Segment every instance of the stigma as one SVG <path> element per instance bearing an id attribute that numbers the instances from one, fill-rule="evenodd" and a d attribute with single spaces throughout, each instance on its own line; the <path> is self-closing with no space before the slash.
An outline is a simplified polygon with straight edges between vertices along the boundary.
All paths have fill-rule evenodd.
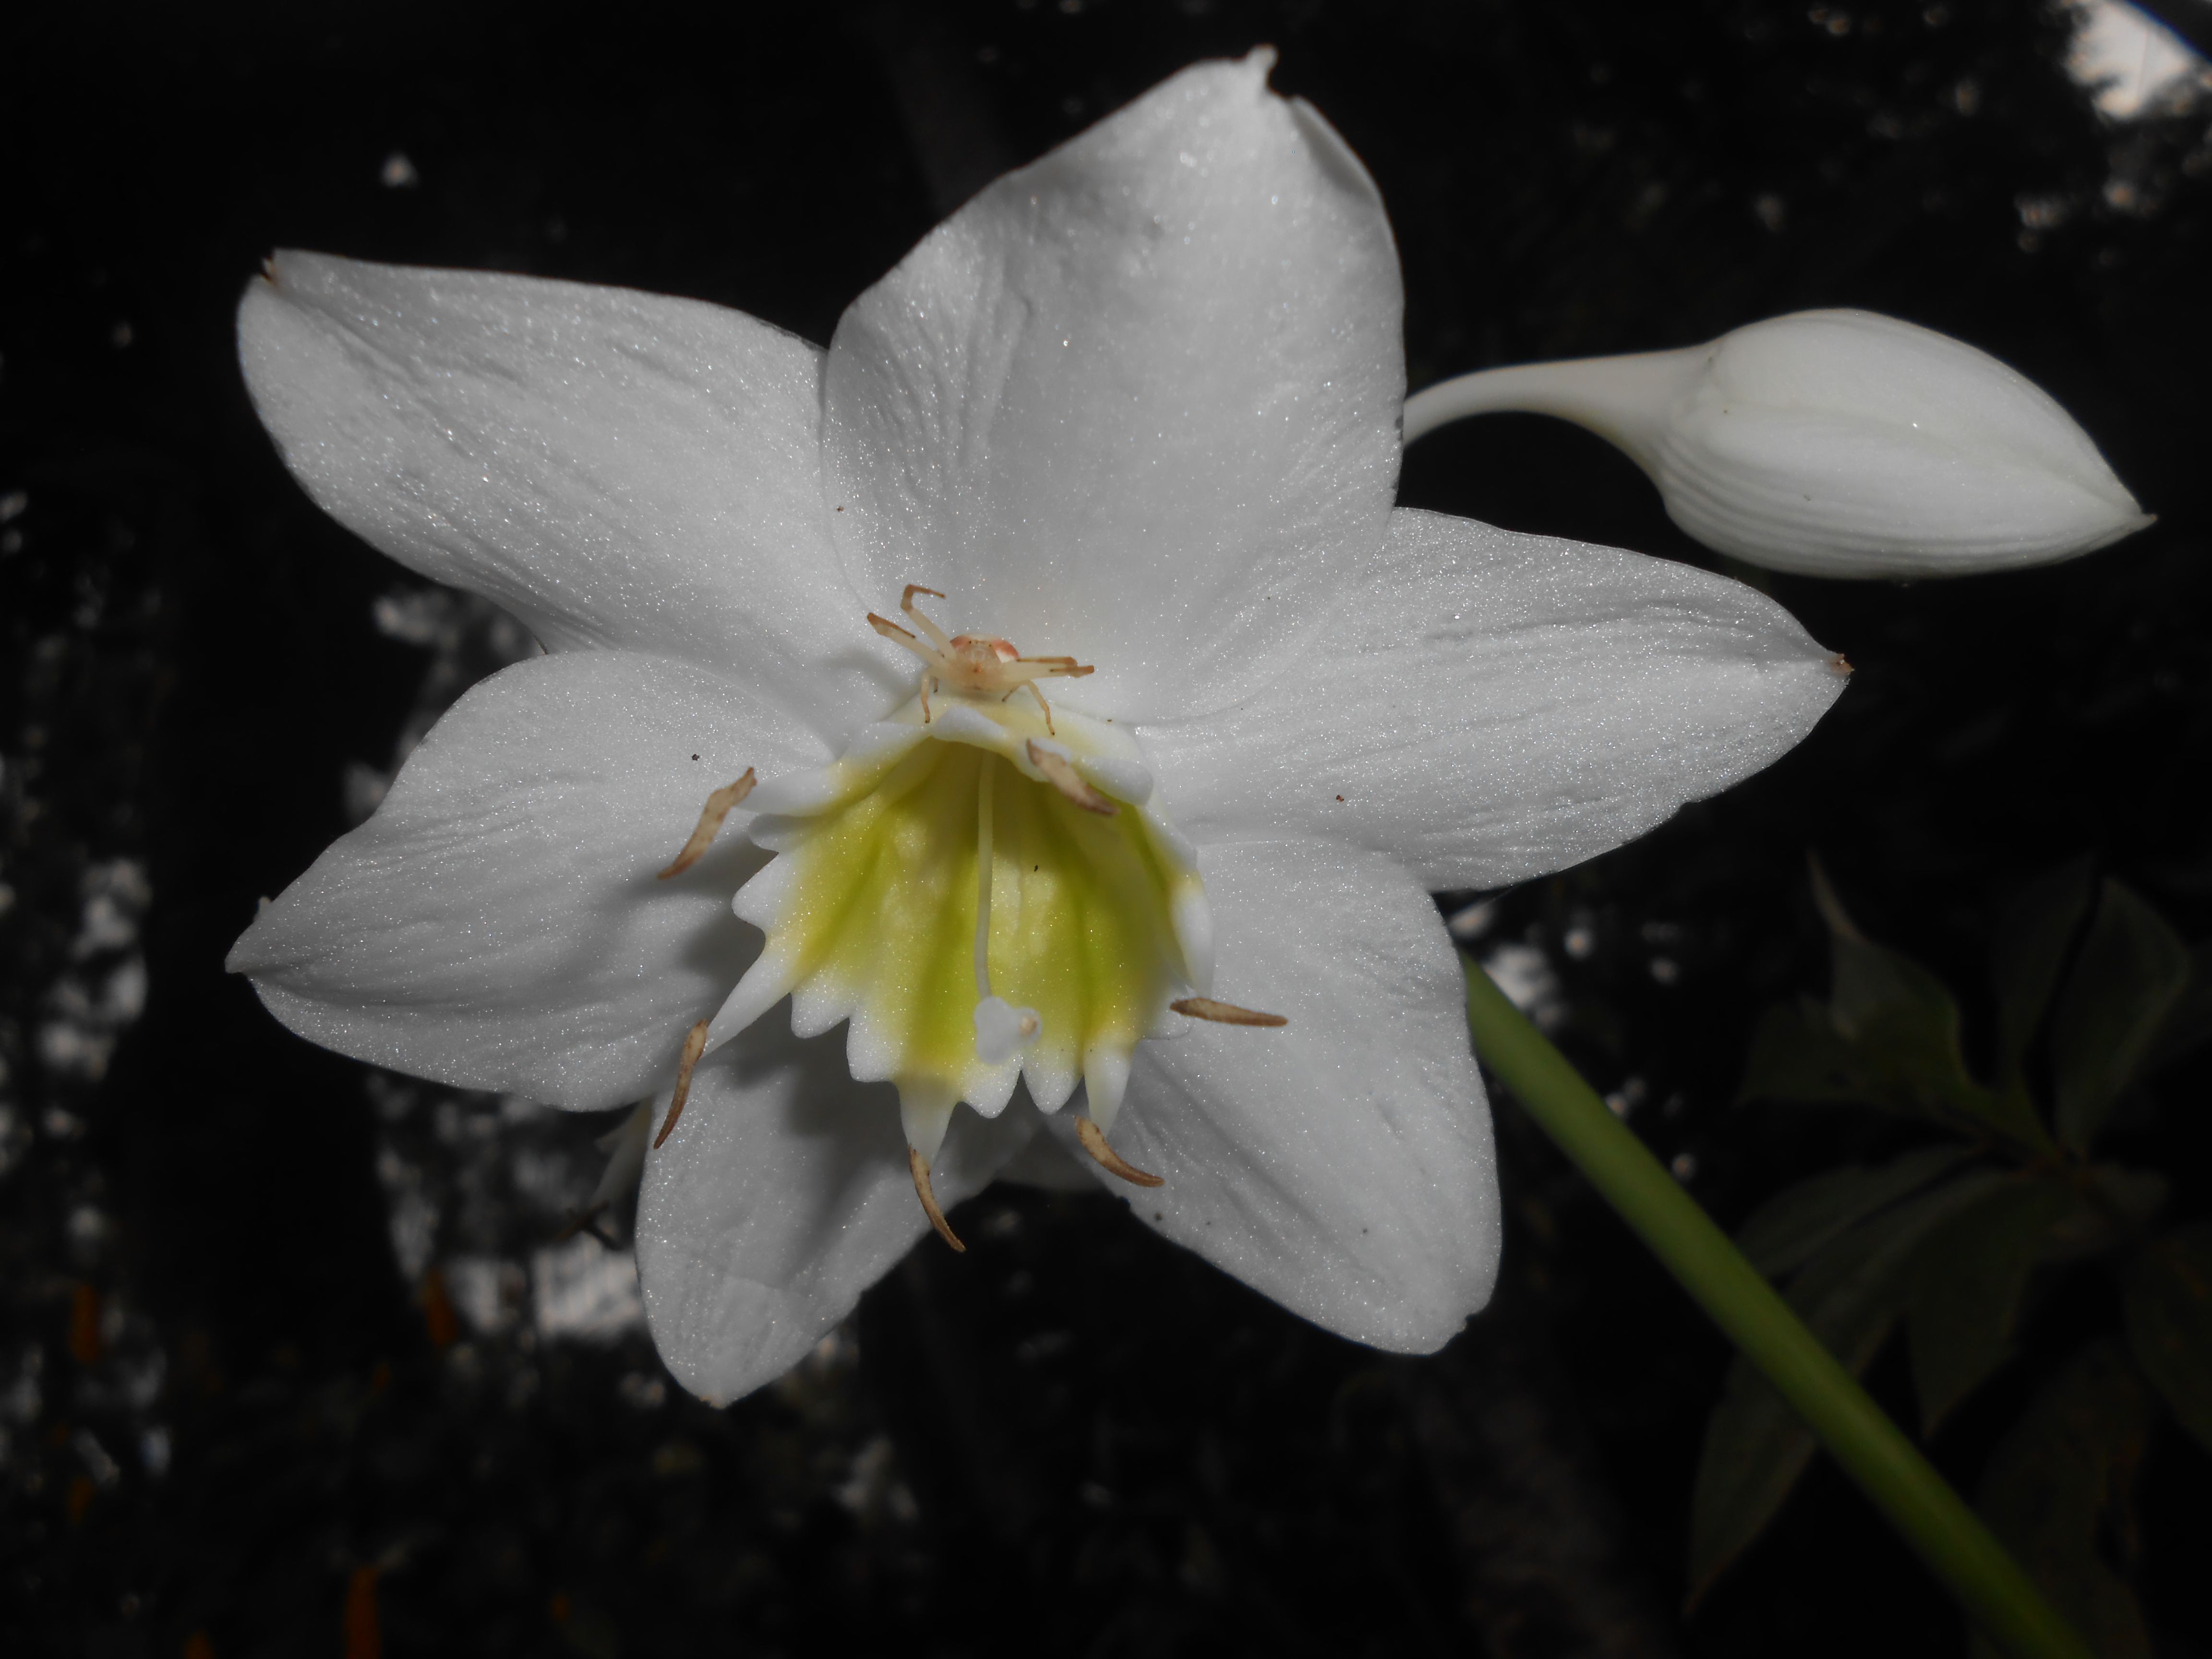
<path id="1" fill-rule="evenodd" d="M 1141 749 L 1127 726 L 1048 703 L 1038 683 L 1091 674 L 1072 657 L 1024 656 L 1008 641 L 982 635 L 948 635 L 915 605 L 916 596 L 945 597 L 918 584 L 907 586 L 900 605 L 913 631 L 871 611 L 868 624 L 921 659 L 915 696 L 884 719 L 861 728 L 829 766 L 717 791 L 668 877 L 680 876 L 740 802 L 753 812 L 744 834 L 774 857 L 733 896 L 733 913 L 764 933 L 763 950 L 714 1015 L 688 1036 L 662 1140 L 673 1130 L 696 1062 L 788 997 L 794 1034 L 815 1037 L 846 1023 L 848 1065 L 855 1081 L 894 1084 L 921 1206 L 949 1246 L 963 1249 L 935 1198 L 929 1171 L 957 1106 L 995 1118 L 1023 1086 L 1041 1112 L 1054 1114 L 1085 1091 L 1073 1142 L 1121 1179 L 1152 1186 L 1161 1178 L 1127 1164 L 1108 1144 L 1139 1042 L 1178 1026 L 1177 1015 L 1254 1025 L 1282 1022 L 1212 1000 L 1212 924 L 1194 848 L 1159 808 Z"/>

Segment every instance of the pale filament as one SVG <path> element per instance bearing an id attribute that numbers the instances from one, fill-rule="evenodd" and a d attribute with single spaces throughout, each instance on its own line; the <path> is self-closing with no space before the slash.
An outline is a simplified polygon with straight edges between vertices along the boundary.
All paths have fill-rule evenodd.
<path id="1" fill-rule="evenodd" d="M 988 953 L 994 871 L 994 802 L 995 766 L 988 757 L 980 769 L 978 793 L 978 859 L 977 920 L 972 958 L 979 1001 L 975 1012 L 978 1059 L 994 1065 L 1036 1037 L 1042 1027 L 1035 1010 L 1013 1008 L 994 995 L 989 973 Z"/>
<path id="2" fill-rule="evenodd" d="M 988 756 L 981 766 L 978 794 L 978 885 L 976 930 L 974 946 L 974 968 L 978 995 L 986 999 L 993 994 L 988 969 L 988 945 L 994 873 L 994 781 L 996 768 Z"/>
<path id="3" fill-rule="evenodd" d="M 945 598 L 942 592 L 908 583 L 903 592 L 900 608 L 926 635 L 927 641 L 887 618 L 869 611 L 866 620 L 879 635 L 904 645 L 928 667 L 920 691 L 924 724 L 931 720 L 930 694 L 947 683 L 958 690 L 981 695 L 997 695 L 1002 702 L 1024 689 L 1035 698 L 1051 732 L 1054 732 L 1050 706 L 1034 683 L 1042 678 L 1080 678 L 1096 672 L 1072 657 L 1022 657 L 1006 639 L 966 635 L 950 636 L 914 604 L 916 594 Z"/>

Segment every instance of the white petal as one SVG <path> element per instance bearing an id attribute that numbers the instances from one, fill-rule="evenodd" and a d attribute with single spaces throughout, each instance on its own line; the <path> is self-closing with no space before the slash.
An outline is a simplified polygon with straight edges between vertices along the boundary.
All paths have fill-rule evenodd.
<path id="1" fill-rule="evenodd" d="M 1144 728 L 1165 810 L 1199 842 L 1312 833 L 1390 853 L 1430 889 L 1494 887 L 1569 866 L 1645 832 L 1688 801 L 1717 793 L 1769 764 L 1802 738 L 1844 688 L 1844 673 L 1787 612 L 1748 586 L 1692 567 L 1601 547 L 1525 535 L 1437 514 L 1399 510 L 1385 556 L 1357 589 L 1346 590 L 1335 630 L 1256 698 L 1217 716 Z"/>
<path id="2" fill-rule="evenodd" d="M 729 915 L 729 896 L 763 856 L 743 843 L 737 814 L 706 859 L 678 878 L 656 880 L 695 826 L 708 794 L 745 770 L 820 763 L 820 751 L 790 717 L 696 667 L 633 653 L 593 652 L 533 659 L 474 687 L 422 741 L 372 819 L 334 844 L 258 919 L 233 950 L 228 966 L 252 976 L 270 1012 L 304 1037 L 357 1058 L 465 1087 L 503 1091 L 571 1108 L 611 1107 L 667 1083 L 686 1028 L 713 1011 L 759 947 L 759 934 Z"/>
<path id="3" fill-rule="evenodd" d="M 241 364 L 256 405 L 289 466 L 317 502 L 374 545 L 423 574 L 482 593 L 518 615 L 551 650 L 580 644 L 633 646 L 745 678 L 831 739 L 877 712 L 913 678 L 865 625 L 866 604 L 845 584 L 825 523 L 819 453 L 820 351 L 743 313 L 691 300 L 489 273 L 409 269 L 287 252 L 247 288 L 238 313 Z"/>
<path id="4" fill-rule="evenodd" d="M 1046 686 L 1055 700 L 1127 718 L 1219 705 L 1321 611 L 1334 585 L 1352 580 L 1382 535 L 1399 464 L 1396 426 L 1404 390 L 1398 262 L 1379 198 L 1358 162 L 1314 112 L 1267 92 L 1268 52 L 1194 67 L 969 202 L 847 312 L 830 350 L 823 432 L 836 533 L 857 586 L 893 599 L 909 580 L 944 590 L 939 621 L 1097 665 L 1097 678 Z"/>
<path id="5" fill-rule="evenodd" d="M 781 1018 L 767 1018 L 698 1068 L 685 1112 L 667 1144 L 648 1156 L 636 1232 L 639 1269 L 653 1334 L 665 1361 L 684 1386 L 715 1402 L 735 1399 L 786 1370 L 850 1311 L 862 1293 L 929 1230 L 910 1176 L 896 1089 L 854 1084 L 846 1072 L 843 1043 L 834 1036 L 798 1040 Z M 946 1210 L 981 1188 L 1027 1142 L 1039 1120 L 1023 1105 L 990 1121 L 959 1110 L 932 1167 L 933 1190 Z"/>
<path id="6" fill-rule="evenodd" d="M 1489 1117 L 1467 1033 L 1461 969 L 1433 906 L 1402 870 L 1388 860 L 1306 842 L 1206 848 L 1204 866 L 1221 934 L 1217 982 L 1224 997 L 1288 1018 L 1279 1030 L 1197 1024 L 1182 1041 L 1140 1044 L 1113 1140 L 1129 1162 L 1164 1176 L 1164 1185 L 1129 1200 L 1141 1218 L 1292 1310 L 1340 1334 L 1396 1352 L 1433 1352 L 1486 1301 L 1496 1273 L 1501 1223 Z"/>

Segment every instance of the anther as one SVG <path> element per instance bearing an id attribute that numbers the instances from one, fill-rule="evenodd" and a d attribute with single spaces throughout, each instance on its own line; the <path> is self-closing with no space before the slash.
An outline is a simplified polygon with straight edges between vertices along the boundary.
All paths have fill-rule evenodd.
<path id="1" fill-rule="evenodd" d="M 936 1232 L 954 1252 L 964 1253 L 966 1247 L 951 1228 L 934 1195 L 928 1162 L 916 1147 L 909 1146 L 909 1167 L 919 1200 Z"/>
<path id="2" fill-rule="evenodd" d="M 1082 778 L 1068 761 L 1033 738 L 1026 744 L 1027 756 L 1055 788 L 1076 805 L 1099 816 L 1114 816 L 1119 811 L 1115 805 Z"/>
<path id="3" fill-rule="evenodd" d="M 1191 1018 L 1232 1025 L 1272 1028 L 1286 1026 L 1286 1017 L 1245 1008 L 1207 997 L 1195 996 L 1173 1001 L 1169 1005 L 1172 1011 Z"/>
<path id="4" fill-rule="evenodd" d="M 1076 1117 L 1074 1122 L 1077 1135 L 1085 1151 L 1110 1173 L 1140 1188 L 1154 1188 L 1164 1184 L 1164 1178 L 1131 1165 L 1115 1151 L 1097 1123 L 1087 1117 Z"/>
<path id="5" fill-rule="evenodd" d="M 667 1140 L 684 1110 L 690 1087 L 693 1072 L 705 1049 L 710 1022 L 703 1019 L 690 1029 L 683 1046 L 677 1082 L 667 1115 L 652 1145 L 657 1150 Z"/>
<path id="6" fill-rule="evenodd" d="M 710 793 L 696 828 L 672 864 L 658 872 L 657 879 L 667 880 L 691 868 L 708 852 L 731 811 L 748 798 L 757 782 L 756 769 L 750 768 L 738 781 Z"/>

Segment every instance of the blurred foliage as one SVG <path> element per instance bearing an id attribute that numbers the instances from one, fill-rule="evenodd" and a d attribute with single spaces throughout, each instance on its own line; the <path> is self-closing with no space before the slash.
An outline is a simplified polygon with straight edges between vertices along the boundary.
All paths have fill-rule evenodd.
<path id="1" fill-rule="evenodd" d="M 2092 1337 L 2035 1393 L 1984 1469 L 1979 1506 L 2101 1654 L 2124 1659 L 2151 1653 L 2144 1620 L 2125 1577 L 2105 1558 L 2106 1538 L 2133 1538 L 2130 1488 L 2159 1401 L 2189 1433 L 2212 1449 L 2212 1225 L 2168 1224 L 2169 1182 L 2160 1172 L 2097 1157 L 2104 1131 L 2145 1073 L 2211 1038 L 2212 951 L 2195 951 L 2133 890 L 2080 859 L 2031 884 L 1998 921 L 1990 967 L 1996 1022 L 1990 1083 L 1977 1081 L 1963 1054 L 1960 1003 L 1936 973 L 1860 932 L 1815 863 L 1814 896 L 1830 936 L 1831 992 L 1770 1008 L 1756 1029 L 1741 1097 L 1799 1105 L 1856 1103 L 1894 1114 L 1947 1138 L 1874 1164 L 1848 1164 L 1784 1188 L 1745 1221 L 1737 1242 L 1848 1368 L 1861 1375 L 1901 1328 L 1925 1438 L 2012 1362 L 2043 1271 L 2094 1260 L 2106 1268 L 2106 1333 Z M 1761 1376 L 1739 1358 L 1708 1426 L 1694 1492 L 1689 1573 L 1693 1599 L 1767 1526 L 1811 1458 L 1814 1442 Z"/>

